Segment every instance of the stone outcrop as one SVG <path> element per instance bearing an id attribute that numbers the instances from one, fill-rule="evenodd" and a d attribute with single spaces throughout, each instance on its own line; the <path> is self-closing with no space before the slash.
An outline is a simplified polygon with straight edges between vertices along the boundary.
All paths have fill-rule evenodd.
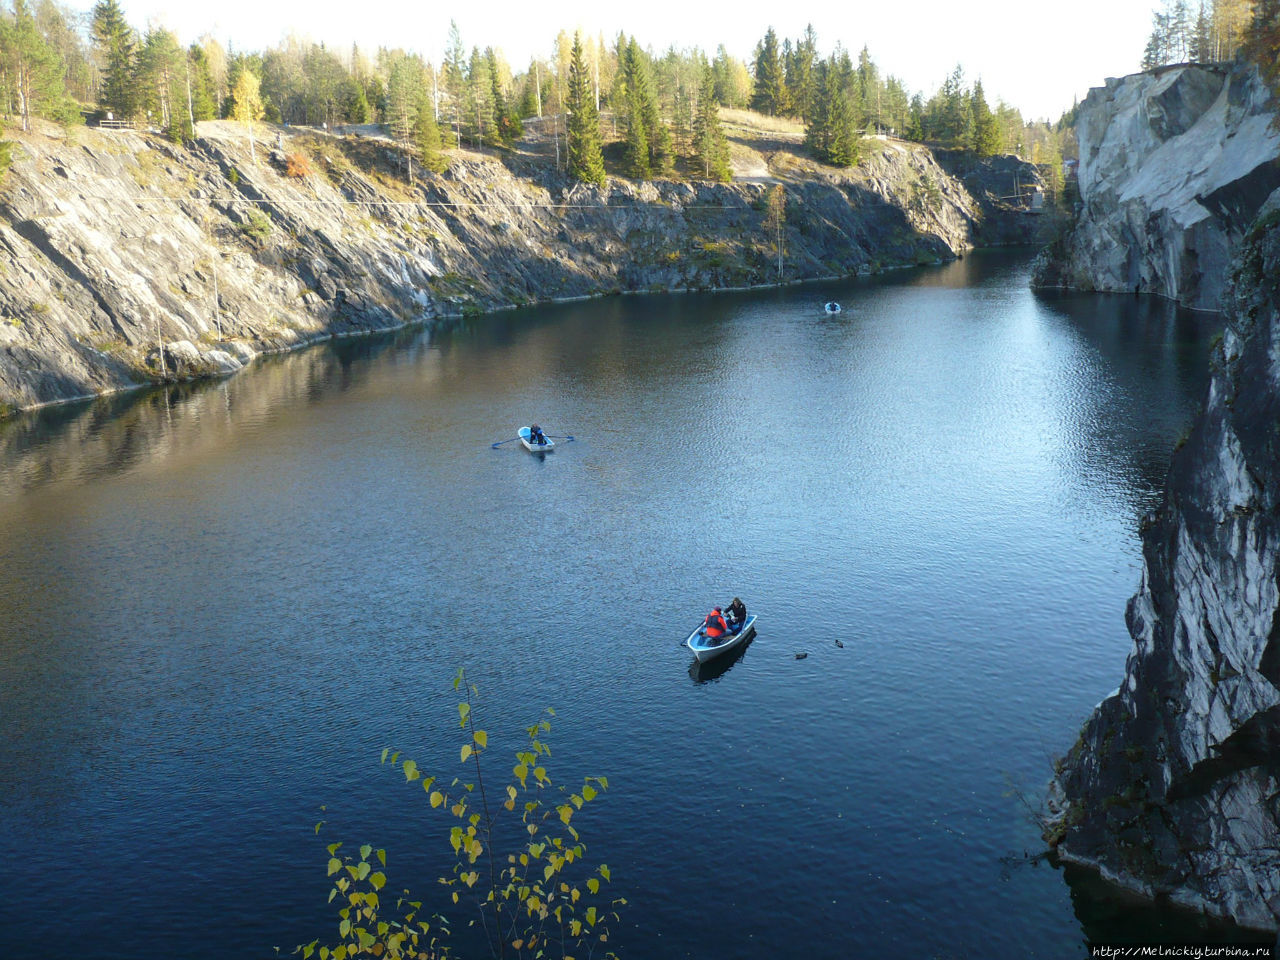
<path id="1" fill-rule="evenodd" d="M 1128 606 L 1127 621 L 1134 643 L 1121 688 L 1102 702 L 1063 762 L 1051 792 L 1050 838 L 1066 860 L 1092 865 L 1124 886 L 1251 927 L 1274 930 L 1280 920 L 1280 190 L 1275 192 L 1243 242 L 1226 295 L 1226 331 L 1216 353 L 1206 405 L 1184 445 L 1176 452 L 1162 506 L 1142 525 L 1145 567 L 1139 591 Z"/>
<path id="2" fill-rule="evenodd" d="M 572 184 L 548 162 L 520 151 L 502 158 L 459 152 L 440 176 L 418 169 L 409 183 L 402 158 L 388 140 L 273 129 L 252 160 L 244 129 L 226 122 L 201 123 L 198 140 L 185 149 L 134 131 L 46 130 L 18 137 L 15 162 L 0 190 L 0 413 L 166 379 L 219 375 L 236 370 L 254 356 L 326 338 L 389 329 L 412 322 L 531 303 L 620 292 L 728 288 L 776 282 L 776 235 L 767 220 L 767 193 L 780 181 L 786 192 L 784 280 L 840 276 L 957 257 L 970 247 L 990 216 L 1009 214 L 972 195 L 921 146 L 874 140 L 857 169 L 778 169 L 770 182 L 707 183 L 610 180 L 604 189 Z M 313 173 L 289 176 L 290 156 L 302 159 Z M 1028 180 L 1035 168 L 1016 160 Z"/>
<path id="3" fill-rule="evenodd" d="M 1081 205 L 1075 226 L 1049 249 L 1037 265 L 1035 284 L 1099 291 L 1154 293 L 1198 309 L 1219 310 L 1231 258 L 1263 202 L 1280 183 L 1280 134 L 1271 125 L 1275 109 L 1268 105 L 1269 93 L 1251 66 L 1178 65 L 1107 81 L 1103 87 L 1093 89 L 1080 106 L 1076 128 L 1080 154 L 1078 172 Z"/>

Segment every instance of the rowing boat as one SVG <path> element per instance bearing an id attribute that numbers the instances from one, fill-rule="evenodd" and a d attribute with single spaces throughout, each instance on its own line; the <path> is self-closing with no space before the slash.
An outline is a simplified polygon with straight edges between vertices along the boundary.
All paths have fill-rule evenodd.
<path id="1" fill-rule="evenodd" d="M 708 638 L 705 633 L 705 621 L 696 628 L 686 640 L 686 644 L 700 663 L 721 655 L 739 646 L 753 633 L 756 616 L 751 614 L 747 619 L 741 630 L 719 638 Z"/>
<path id="2" fill-rule="evenodd" d="M 522 445 L 531 452 L 540 453 L 549 452 L 555 448 L 555 442 L 544 435 L 542 443 L 533 439 L 532 430 L 528 427 L 522 427 L 518 432 L 519 438 Z"/>

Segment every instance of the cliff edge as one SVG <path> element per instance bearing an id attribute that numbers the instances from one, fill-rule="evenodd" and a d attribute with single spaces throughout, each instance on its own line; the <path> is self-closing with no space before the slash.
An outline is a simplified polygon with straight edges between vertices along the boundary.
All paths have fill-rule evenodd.
<path id="1" fill-rule="evenodd" d="M 1275 930 L 1280 923 L 1280 193 L 1277 189 L 1242 242 L 1225 296 L 1225 334 L 1215 356 L 1206 406 L 1173 461 L 1162 505 L 1143 525 L 1144 574 L 1125 616 L 1134 644 L 1120 688 L 1101 703 L 1059 769 L 1049 804 L 1056 817 L 1047 834 L 1065 860 L 1096 866 L 1105 876 L 1138 891 L 1258 929 Z"/>
<path id="2" fill-rule="evenodd" d="M 294 128 L 260 128 L 256 151 L 238 124 L 201 122 L 197 140 L 185 149 L 137 132 L 48 128 L 16 138 L 15 162 L 0 192 L 0 414 L 161 380 L 232 373 L 257 355 L 329 337 L 378 331 L 443 316 L 608 293 L 727 288 L 863 273 L 954 258 L 987 234 L 1004 239 L 1035 218 L 972 195 L 920 145 L 869 138 L 861 164 L 849 170 L 822 167 L 805 158 L 798 143 L 771 143 L 765 174 L 729 183 L 609 180 L 603 188 L 572 183 L 542 154 L 536 126 L 515 150 L 502 156 L 456 151 L 443 175 L 410 167 L 394 143 L 379 136 L 337 136 Z M 780 231 L 770 215 L 768 194 L 781 184 L 786 200 Z M 1036 180 L 1034 167 L 1010 157 L 1007 179 Z M 777 244 L 783 247 L 783 276 L 777 273 Z"/>
<path id="3" fill-rule="evenodd" d="M 1108 81 L 1092 90 L 1080 106 L 1076 128 L 1080 155 L 1078 177 L 1081 202 L 1075 225 L 1040 257 L 1033 281 L 1036 286 L 1159 294 L 1196 309 L 1217 310 L 1221 307 L 1231 259 L 1265 199 L 1280 186 L 1280 134 L 1270 125 L 1275 115 L 1267 89 L 1252 66 L 1242 63 L 1231 65 L 1181 64 Z"/>

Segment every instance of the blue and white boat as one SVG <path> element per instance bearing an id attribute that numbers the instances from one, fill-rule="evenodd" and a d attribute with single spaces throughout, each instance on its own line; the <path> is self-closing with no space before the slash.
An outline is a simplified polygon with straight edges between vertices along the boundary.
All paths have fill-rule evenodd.
<path id="1" fill-rule="evenodd" d="M 832 301 L 825 304 L 824 309 L 827 314 L 832 315 L 837 314 L 841 312 L 841 305 L 837 302 Z"/>
<path id="2" fill-rule="evenodd" d="M 540 441 L 534 439 L 531 428 L 526 426 L 519 429 L 518 434 L 521 443 L 525 448 L 531 452 L 542 453 L 549 452 L 555 448 L 555 442 L 544 435 Z"/>
<path id="3" fill-rule="evenodd" d="M 754 627 L 757 617 L 750 614 L 740 630 L 718 638 L 708 638 L 705 633 L 705 621 L 696 628 L 688 637 L 686 644 L 693 653 L 699 663 L 704 662 L 738 647 L 754 632 Z"/>

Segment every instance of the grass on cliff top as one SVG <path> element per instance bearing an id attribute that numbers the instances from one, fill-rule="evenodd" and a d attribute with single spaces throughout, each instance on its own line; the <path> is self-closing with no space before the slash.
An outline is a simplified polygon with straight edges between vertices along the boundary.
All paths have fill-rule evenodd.
<path id="1" fill-rule="evenodd" d="M 748 110 L 722 108 L 720 112 L 721 123 L 727 135 L 764 135 L 784 140 L 803 141 L 804 135 L 803 122 L 790 118 L 768 116 Z"/>

